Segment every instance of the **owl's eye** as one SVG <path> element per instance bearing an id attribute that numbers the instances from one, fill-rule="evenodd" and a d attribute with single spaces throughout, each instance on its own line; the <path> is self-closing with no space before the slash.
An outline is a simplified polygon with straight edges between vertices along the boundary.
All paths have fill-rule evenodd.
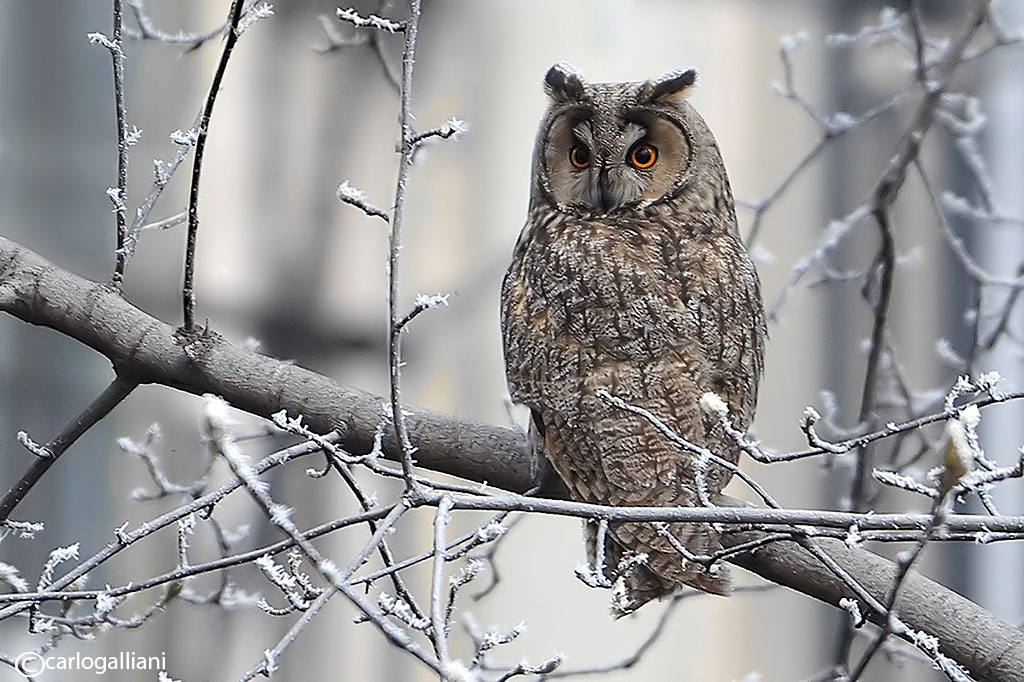
<path id="1" fill-rule="evenodd" d="M 590 153 L 586 146 L 580 144 L 576 144 L 571 149 L 569 155 L 570 162 L 578 169 L 584 169 L 588 167 L 590 163 Z"/>
<path id="2" fill-rule="evenodd" d="M 658 153 L 657 149 L 650 144 L 641 142 L 633 146 L 629 152 L 628 157 L 628 161 L 634 168 L 641 169 L 647 169 L 653 166 L 657 159 Z"/>

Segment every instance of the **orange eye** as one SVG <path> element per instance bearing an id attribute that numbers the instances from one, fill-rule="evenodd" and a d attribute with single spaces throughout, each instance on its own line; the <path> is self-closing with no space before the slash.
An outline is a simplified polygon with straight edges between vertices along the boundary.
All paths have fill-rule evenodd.
<path id="1" fill-rule="evenodd" d="M 638 169 L 647 169 L 653 166 L 657 159 L 658 152 L 655 147 L 647 143 L 638 143 L 629 151 L 628 160 L 631 165 Z"/>
<path id="2" fill-rule="evenodd" d="M 572 147 L 569 154 L 570 162 L 578 169 L 584 169 L 588 167 L 590 163 L 590 154 L 588 149 L 584 145 L 578 144 Z"/>

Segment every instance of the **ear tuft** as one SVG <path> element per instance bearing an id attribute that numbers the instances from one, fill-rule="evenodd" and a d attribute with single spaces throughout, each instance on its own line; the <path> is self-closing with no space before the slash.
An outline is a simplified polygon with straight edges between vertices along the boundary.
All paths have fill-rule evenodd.
<path id="1" fill-rule="evenodd" d="M 659 78 L 648 83 L 649 91 L 646 98 L 650 101 L 668 104 L 678 104 L 687 94 L 696 82 L 697 73 L 694 68 L 670 71 Z"/>
<path id="2" fill-rule="evenodd" d="M 566 61 L 560 61 L 552 66 L 546 74 L 544 79 L 545 89 L 549 96 L 559 101 L 579 100 L 583 94 L 584 85 L 583 74 L 575 67 Z"/>

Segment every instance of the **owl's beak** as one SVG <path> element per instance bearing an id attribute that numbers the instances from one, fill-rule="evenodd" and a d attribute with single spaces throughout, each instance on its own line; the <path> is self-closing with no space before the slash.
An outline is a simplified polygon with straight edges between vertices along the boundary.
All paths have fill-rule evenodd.
<path id="1" fill-rule="evenodd" d="M 614 199 L 607 169 L 602 169 L 599 174 L 598 183 L 600 195 L 600 205 L 603 212 L 606 213 L 614 206 Z"/>

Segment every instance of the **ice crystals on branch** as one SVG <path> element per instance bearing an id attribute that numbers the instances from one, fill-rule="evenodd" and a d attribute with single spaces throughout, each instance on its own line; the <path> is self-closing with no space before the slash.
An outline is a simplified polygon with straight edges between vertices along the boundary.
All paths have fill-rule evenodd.
<path id="1" fill-rule="evenodd" d="M 858 224 L 871 215 L 871 209 L 867 203 L 863 203 L 844 216 L 830 221 L 823 232 L 813 252 L 807 255 L 799 261 L 793 269 L 786 283 L 767 312 L 770 321 L 776 320 L 781 309 L 792 291 L 812 267 L 817 264 L 824 268 L 828 268 L 828 261 L 830 252 L 837 247 Z"/>
<path id="2" fill-rule="evenodd" d="M 844 111 L 837 111 L 828 118 L 828 129 L 831 134 L 837 135 L 860 125 L 861 123 L 860 119 L 849 113 Z"/>
<path id="3" fill-rule="evenodd" d="M 979 390 L 987 393 L 992 394 L 995 388 L 1002 380 L 1001 374 L 996 369 L 983 373 L 978 376 L 975 383 Z"/>
<path id="4" fill-rule="evenodd" d="M 469 129 L 468 124 L 464 121 L 454 118 L 450 118 L 444 125 L 422 131 L 412 136 L 410 142 L 414 147 L 419 145 L 430 138 L 436 138 L 454 141 L 458 141 Z"/>
<path id="5" fill-rule="evenodd" d="M 980 422 L 980 411 L 977 405 L 967 405 L 960 413 L 959 420 L 966 428 L 970 430 L 970 434 L 976 439 L 974 431 Z"/>
<path id="6" fill-rule="evenodd" d="M 454 659 L 444 662 L 441 672 L 441 679 L 447 682 L 479 682 L 483 679 L 476 670 L 469 668 L 460 660 Z"/>
<path id="7" fill-rule="evenodd" d="M 283 593 L 294 610 L 304 610 L 308 608 L 310 601 L 308 597 L 308 589 L 300 581 L 294 571 L 290 571 L 276 562 L 268 554 L 255 559 L 256 566 L 262 571 L 266 578 Z M 258 606 L 265 611 L 275 613 L 279 611 L 271 606 L 265 600 L 261 599 Z"/>
<path id="8" fill-rule="evenodd" d="M 382 209 L 376 206 L 367 200 L 364 192 L 353 186 L 346 179 L 338 187 L 336 191 L 337 198 L 344 203 L 351 205 L 359 209 L 369 216 L 380 218 L 386 222 L 391 222 L 388 214 Z"/>
<path id="9" fill-rule="evenodd" d="M 431 627 L 430 619 L 417 617 L 409 605 L 405 600 L 391 595 L 383 591 L 378 597 L 377 604 L 383 614 L 392 616 L 414 629 L 423 631 Z"/>
<path id="10" fill-rule="evenodd" d="M 454 589 L 458 589 L 472 581 L 484 568 L 484 562 L 475 558 L 470 558 L 465 564 L 458 576 L 451 576 L 449 579 L 449 586 Z"/>
<path id="11" fill-rule="evenodd" d="M 51 551 L 39 579 L 36 589 L 38 591 L 42 591 L 52 583 L 54 572 L 59 564 L 74 559 L 78 559 L 79 555 L 80 543 L 75 543 L 65 547 L 59 547 Z"/>
<path id="12" fill-rule="evenodd" d="M 807 32 L 802 32 L 794 36 L 785 36 L 781 39 L 779 52 L 784 72 L 784 83 L 776 82 L 772 84 L 772 91 L 777 95 L 789 99 L 797 99 L 794 87 L 792 62 L 791 57 L 793 52 L 807 41 L 808 37 Z"/>
<path id="13" fill-rule="evenodd" d="M 0 562 L 0 582 L 8 585 L 17 592 L 25 593 L 29 591 L 28 583 L 21 577 L 17 568 L 6 563 Z"/>
<path id="14" fill-rule="evenodd" d="M 258 496 L 267 494 L 270 487 L 269 483 L 259 478 L 248 457 L 239 447 L 230 433 L 230 429 L 236 423 L 229 414 L 230 405 L 218 396 L 208 393 L 203 396 L 204 402 L 201 428 L 202 434 L 213 452 L 225 458 L 232 470 L 242 481 L 246 487 Z M 278 510 L 272 510 L 272 521 L 284 520 L 284 515 Z"/>
<path id="15" fill-rule="evenodd" d="M 849 451 L 849 448 L 834 444 L 825 440 L 819 436 L 816 430 L 816 425 L 822 418 L 821 414 L 812 406 L 806 406 L 802 414 L 799 424 L 801 430 L 805 433 L 809 446 L 834 454 L 843 454 Z"/>
<path id="16" fill-rule="evenodd" d="M 235 425 L 235 422 L 229 413 L 229 404 L 221 398 L 213 394 L 208 393 L 203 396 L 203 415 L 202 424 L 204 437 L 212 441 L 223 439 L 229 436 L 231 427 Z"/>
<path id="17" fill-rule="evenodd" d="M 911 641 L 915 646 L 931 658 L 935 667 L 940 670 L 951 680 L 955 682 L 972 682 L 971 676 L 956 662 L 944 654 L 941 650 L 939 640 L 934 635 L 903 626 L 893 629 L 894 634 L 905 637 Z"/>
<path id="18" fill-rule="evenodd" d="M 276 656 L 273 650 L 269 649 L 264 649 L 263 656 L 263 668 L 266 672 L 268 676 L 272 675 L 279 669 L 276 661 Z"/>
<path id="19" fill-rule="evenodd" d="M 698 403 L 700 408 L 706 415 L 722 419 L 728 416 L 729 411 L 729 407 L 721 397 L 714 393 L 710 392 L 705 392 L 699 399 Z"/>
<path id="20" fill-rule="evenodd" d="M 890 486 L 921 494 L 931 498 L 936 498 L 940 495 L 937 490 L 918 481 L 909 475 L 891 471 L 875 469 L 872 472 L 872 477 L 881 484 Z"/>
<path id="21" fill-rule="evenodd" d="M 885 7 L 879 12 L 877 24 L 864 26 L 856 34 L 838 33 L 829 34 L 825 40 L 827 46 L 834 47 L 848 47 L 860 42 L 866 42 L 868 46 L 874 45 L 881 39 L 892 38 L 903 29 L 905 15 L 889 7 Z"/>
<path id="22" fill-rule="evenodd" d="M 114 53 L 119 53 L 120 49 L 118 45 L 113 42 L 108 36 L 100 32 L 91 32 L 86 35 L 90 44 L 98 44 Z"/>
<path id="23" fill-rule="evenodd" d="M 502 632 L 495 628 L 487 630 L 482 636 L 480 644 L 481 651 L 485 651 L 500 646 L 510 643 L 526 632 L 527 628 L 525 622 L 521 622 L 506 632 Z"/>
<path id="24" fill-rule="evenodd" d="M 106 592 L 102 592 L 96 597 L 94 618 L 95 617 L 99 620 L 104 620 L 124 599 L 112 596 Z M 110 585 L 106 585 L 108 590 Z"/>
<path id="25" fill-rule="evenodd" d="M 218 603 L 229 611 L 255 608 L 262 610 L 261 602 L 265 602 L 259 595 L 240 589 L 234 584 L 229 582 L 222 592 Z"/>
<path id="26" fill-rule="evenodd" d="M 279 526 L 289 524 L 293 513 L 293 509 L 285 504 L 275 503 L 270 506 L 270 516 L 272 523 Z"/>
<path id="27" fill-rule="evenodd" d="M 154 158 L 153 162 L 154 172 L 154 182 L 157 187 L 163 187 L 169 181 L 171 173 L 168 168 L 168 164 L 159 158 Z M 137 211 L 137 217 L 140 215 Z M 142 207 L 139 208 L 140 212 Z"/>
<path id="28" fill-rule="evenodd" d="M 806 406 L 802 412 L 800 425 L 803 428 L 816 423 L 821 420 L 821 414 L 812 406 Z"/>
<path id="29" fill-rule="evenodd" d="M 973 381 L 966 375 L 959 376 L 953 386 L 947 394 L 944 401 L 944 410 L 952 413 L 957 399 L 969 393 L 984 393 L 994 397 L 994 389 L 1003 379 L 997 370 L 980 374 L 977 379 Z"/>
<path id="30" fill-rule="evenodd" d="M 469 128 L 468 124 L 464 121 L 453 117 L 448 120 L 445 124 L 445 128 L 448 132 L 447 136 L 454 141 L 456 141 L 468 132 Z"/>
<path id="31" fill-rule="evenodd" d="M 694 473 L 697 492 L 701 505 L 710 507 L 714 506 L 710 499 L 709 490 L 707 486 L 707 476 L 710 463 L 709 451 L 703 451 L 697 459 L 694 465 Z"/>
<path id="32" fill-rule="evenodd" d="M 442 305 L 447 306 L 450 294 L 439 294 L 432 295 L 417 294 L 414 305 L 410 312 L 395 323 L 395 331 L 403 331 L 408 324 L 419 315 L 425 311 Z M 410 412 L 403 415 L 410 416 Z"/>
<path id="33" fill-rule="evenodd" d="M 994 533 L 987 531 L 978 531 L 974 536 L 974 540 L 975 544 L 987 544 L 992 541 L 996 539 L 996 535 Z"/>
<path id="34" fill-rule="evenodd" d="M 266 2 L 260 2 L 247 10 L 240 20 L 236 30 L 236 35 L 240 36 L 260 20 L 274 16 L 274 10 L 272 5 Z"/>
<path id="35" fill-rule="evenodd" d="M 478 539 L 482 542 L 489 542 L 494 540 L 503 535 L 507 532 L 508 528 L 501 523 L 495 520 L 491 520 L 490 522 L 478 528 L 476 532 Z"/>
<path id="36" fill-rule="evenodd" d="M 195 128 L 191 128 L 187 131 L 182 131 L 178 128 L 169 135 L 170 140 L 175 144 L 181 146 L 192 146 L 198 141 L 198 130 Z"/>
<path id="37" fill-rule="evenodd" d="M 845 597 L 840 599 L 839 606 L 845 610 L 851 616 L 851 624 L 855 627 L 859 627 L 864 624 L 866 619 L 864 615 L 861 611 L 858 602 L 854 599 Z"/>
<path id="38" fill-rule="evenodd" d="M 596 545 L 593 557 L 593 565 L 586 563 L 578 565 L 575 570 L 576 577 L 587 586 L 593 588 L 610 588 L 614 586 L 605 575 L 606 559 L 606 541 L 609 525 L 607 519 L 601 519 L 597 523 L 596 538 L 595 536 Z"/>
<path id="39" fill-rule="evenodd" d="M 125 139 L 125 143 L 129 146 L 133 146 L 139 142 L 143 134 L 143 130 L 134 125 L 133 125 L 131 130 L 127 134 Z"/>
<path id="40" fill-rule="evenodd" d="M 808 41 L 809 37 L 808 32 L 801 32 L 797 34 L 784 36 L 780 41 L 780 49 L 785 53 L 790 54 L 796 50 Z"/>
<path id="41" fill-rule="evenodd" d="M 34 539 L 35 535 L 44 530 L 44 524 L 37 522 L 18 521 L 7 519 L 0 522 L 0 542 L 11 532 L 19 539 Z"/>
<path id="42" fill-rule="evenodd" d="M 196 518 L 194 512 L 178 520 L 178 540 L 180 551 L 184 559 L 184 553 L 187 549 L 189 545 L 189 537 L 194 534 L 196 523 Z"/>
<path id="43" fill-rule="evenodd" d="M 31 453 L 41 458 L 47 458 L 51 457 L 51 453 L 43 446 L 37 443 L 24 431 L 19 431 L 16 435 L 17 441 Z"/>
<path id="44" fill-rule="evenodd" d="M 114 187 L 109 187 L 104 191 L 110 200 L 114 207 L 112 212 L 121 213 L 125 211 L 126 209 L 123 197 L 120 188 Z"/>
<path id="45" fill-rule="evenodd" d="M 406 26 L 404 22 L 397 22 L 372 14 L 365 17 L 361 15 L 353 8 L 338 8 L 336 11 L 337 19 L 350 23 L 357 28 L 368 28 L 389 33 L 394 33 L 403 32 Z"/>
<path id="46" fill-rule="evenodd" d="M 414 304 L 416 308 L 427 309 L 434 308 L 443 305 L 448 306 L 448 301 L 450 294 L 442 294 L 438 293 L 433 295 L 417 294 Z"/>
<path id="47" fill-rule="evenodd" d="M 365 193 L 352 185 L 345 179 L 338 187 L 336 191 L 338 198 L 344 202 L 359 206 L 365 199 Z"/>
<path id="48" fill-rule="evenodd" d="M 350 454 L 337 446 L 332 437 L 334 432 L 323 435 L 314 432 L 303 424 L 303 418 L 301 414 L 293 418 L 288 416 L 286 410 L 282 409 L 271 415 L 272 424 L 283 431 L 299 436 L 315 443 L 328 453 L 346 464 L 357 464 L 380 456 L 380 444 L 378 440 L 383 438 L 383 427 L 379 427 L 379 437 L 375 437 L 374 450 L 367 454 L 358 456 Z M 324 474 L 314 469 L 306 469 L 306 473 L 315 477 L 319 477 Z"/>
<path id="49" fill-rule="evenodd" d="M 346 575 L 332 560 L 324 558 L 318 563 L 318 569 L 321 574 L 335 585 L 342 583 L 346 580 Z M 306 576 L 300 576 L 301 581 Z"/>

